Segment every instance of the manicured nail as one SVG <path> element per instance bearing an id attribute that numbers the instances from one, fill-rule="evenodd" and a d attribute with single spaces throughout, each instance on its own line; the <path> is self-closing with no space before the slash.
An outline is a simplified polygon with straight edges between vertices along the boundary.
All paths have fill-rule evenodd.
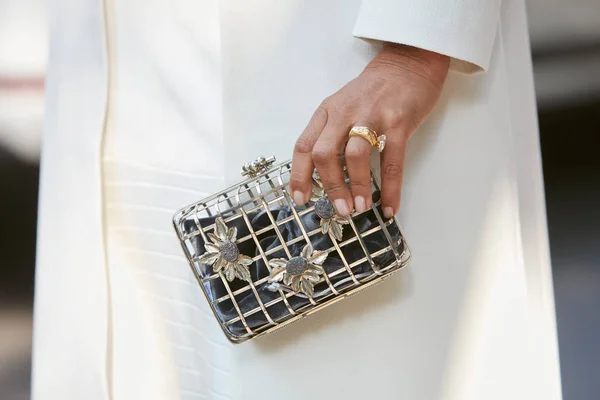
<path id="1" fill-rule="evenodd" d="M 303 193 L 300 191 L 294 191 L 293 194 L 293 199 L 297 206 L 302 206 L 306 203 L 304 193 Z"/>
<path id="2" fill-rule="evenodd" d="M 334 201 L 335 208 L 337 212 L 340 216 L 346 216 L 350 214 L 350 210 L 348 205 L 346 201 L 343 199 L 338 199 Z"/>
<path id="3" fill-rule="evenodd" d="M 392 218 L 394 216 L 394 212 L 392 208 L 390 207 L 385 207 L 383 211 L 385 217 L 388 218 Z"/>
<path id="4" fill-rule="evenodd" d="M 354 200 L 356 212 L 361 213 L 365 211 L 366 209 L 366 205 L 365 198 L 362 196 L 356 196 Z"/>

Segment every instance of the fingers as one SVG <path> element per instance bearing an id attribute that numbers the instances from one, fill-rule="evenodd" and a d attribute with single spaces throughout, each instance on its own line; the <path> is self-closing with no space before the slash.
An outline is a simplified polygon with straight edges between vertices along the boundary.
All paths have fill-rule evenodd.
<path id="1" fill-rule="evenodd" d="M 382 153 L 381 162 L 382 202 L 382 206 L 384 217 L 389 218 L 393 217 L 399 211 L 403 171 L 404 159 L 406 149 L 407 141 L 406 135 L 403 135 L 402 132 L 391 132 L 386 134 L 387 138 L 386 147 Z"/>
<path id="2" fill-rule="evenodd" d="M 332 202 L 339 216 L 346 216 L 350 215 L 353 209 L 353 201 L 351 193 L 346 183 L 342 167 L 342 162 L 341 158 L 343 146 L 347 136 L 348 128 L 342 123 L 334 121 L 330 119 L 325 127 L 313 149 L 313 153 L 312 158 L 330 201 Z"/>
<path id="3" fill-rule="evenodd" d="M 344 150 L 344 145 L 350 128 L 343 119 L 331 118 L 324 107 L 319 107 L 295 144 L 290 181 L 290 190 L 297 205 L 304 205 L 310 200 L 312 189 L 312 174 L 316 167 L 327 194 L 340 217 L 350 215 L 355 208 L 357 212 L 363 212 L 370 208 L 372 200 L 371 195 L 370 156 L 372 149 L 368 141 L 359 137 L 351 137 Z M 408 137 L 398 130 L 397 132 L 386 132 L 387 140 L 386 147 L 381 156 L 382 206 L 384 217 L 391 218 L 397 213 L 400 205 L 400 194 L 405 151 Z M 341 157 L 344 153 L 351 187 L 346 184 Z"/>
<path id="4" fill-rule="evenodd" d="M 351 190 L 354 201 L 354 206 L 357 212 L 363 212 L 371 207 L 372 197 L 370 170 L 370 162 L 371 144 L 366 140 L 359 137 L 351 137 L 346 145 L 345 154 L 345 159 L 351 186 Z"/>
<path id="5" fill-rule="evenodd" d="M 292 167 L 290 179 L 290 189 L 295 203 L 300 206 L 304 205 L 311 198 L 312 184 L 312 175 L 315 167 L 312 158 L 313 148 L 319 136 L 326 125 L 328 118 L 327 110 L 321 106 L 316 110 L 304 131 L 298 139 L 295 145 L 292 161 Z"/>
<path id="6" fill-rule="evenodd" d="M 392 117 L 379 109 L 373 114 L 373 106 L 348 106 L 335 98 L 322 104 L 316 111 L 302 134 L 297 140 L 294 150 L 290 180 L 290 188 L 294 201 L 298 205 L 304 205 L 310 200 L 312 191 L 312 177 L 315 167 L 326 191 L 339 216 L 349 216 L 355 208 L 357 212 L 363 212 L 371 207 L 372 195 L 370 168 L 370 156 L 372 148 L 368 141 L 360 137 L 353 137 L 348 140 L 349 130 L 356 121 L 369 121 L 358 125 L 368 126 L 376 129 L 380 127 L 387 137 L 386 148 L 381 155 L 382 205 L 383 213 L 386 218 L 391 218 L 398 212 L 400 201 L 400 193 L 405 150 L 408 137 L 405 133 L 410 131 L 394 113 Z M 342 155 L 345 155 L 350 187 L 346 182 L 342 164 Z"/>

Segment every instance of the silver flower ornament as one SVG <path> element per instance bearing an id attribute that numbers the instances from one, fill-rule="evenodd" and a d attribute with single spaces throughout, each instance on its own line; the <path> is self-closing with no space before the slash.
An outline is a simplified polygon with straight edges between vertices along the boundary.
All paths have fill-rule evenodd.
<path id="1" fill-rule="evenodd" d="M 248 266 L 252 264 L 253 260 L 248 256 L 239 253 L 238 247 L 235 243 L 237 236 L 237 228 L 234 227 L 228 228 L 221 216 L 215 219 L 215 228 L 214 233 L 208 233 L 208 237 L 212 243 L 209 242 L 205 243 L 206 252 L 197 261 L 204 264 L 212 265 L 213 271 L 217 273 L 222 270 L 227 280 L 232 281 L 236 278 L 247 281 L 251 281 L 250 272 Z"/>
<path id="2" fill-rule="evenodd" d="M 315 212 L 320 219 L 321 232 L 326 234 L 331 231 L 331 232 L 337 241 L 341 241 L 343 237 L 343 226 L 349 223 L 348 219 L 340 216 L 335 213 L 335 210 L 329 199 L 326 197 L 323 185 L 321 181 L 318 177 L 313 177 L 311 201 L 315 202 Z"/>
<path id="3" fill-rule="evenodd" d="M 314 296 L 314 285 L 320 282 L 324 273 L 322 266 L 328 255 L 328 253 L 320 251 L 313 251 L 312 245 L 308 244 L 302 250 L 300 256 L 293 257 L 288 260 L 281 258 L 273 259 L 269 261 L 269 265 L 273 268 L 268 279 L 269 282 L 282 282 L 296 292 L 302 293 L 311 298 Z"/>

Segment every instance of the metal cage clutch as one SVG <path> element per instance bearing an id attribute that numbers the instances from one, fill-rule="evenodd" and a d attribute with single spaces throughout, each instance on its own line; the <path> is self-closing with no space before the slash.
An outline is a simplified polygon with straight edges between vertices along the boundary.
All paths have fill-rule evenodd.
<path id="1" fill-rule="evenodd" d="M 372 208 L 362 213 L 355 213 L 345 218 L 338 216 L 329 200 L 317 175 L 313 176 L 313 188 L 311 200 L 306 206 L 295 206 L 288 190 L 291 160 L 274 166 L 274 157 L 267 159 L 261 157 L 241 168 L 244 181 L 180 210 L 173 217 L 174 228 L 193 272 L 227 338 L 234 343 L 240 343 L 252 338 L 273 332 L 355 293 L 380 282 L 407 264 L 411 256 L 396 218 L 385 220 L 381 208 L 379 187 L 372 174 Z"/>

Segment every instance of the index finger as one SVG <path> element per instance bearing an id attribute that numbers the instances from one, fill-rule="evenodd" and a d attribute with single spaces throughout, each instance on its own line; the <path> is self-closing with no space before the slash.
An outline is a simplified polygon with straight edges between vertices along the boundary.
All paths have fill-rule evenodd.
<path id="1" fill-rule="evenodd" d="M 290 189 L 295 203 L 300 206 L 306 204 L 311 197 L 312 187 L 312 177 L 315 167 L 312 158 L 312 154 L 313 148 L 319 136 L 326 125 L 328 118 L 328 113 L 324 107 L 320 106 L 315 112 L 311 118 L 307 126 L 296 142 L 292 160 L 292 167 L 290 179 Z"/>

